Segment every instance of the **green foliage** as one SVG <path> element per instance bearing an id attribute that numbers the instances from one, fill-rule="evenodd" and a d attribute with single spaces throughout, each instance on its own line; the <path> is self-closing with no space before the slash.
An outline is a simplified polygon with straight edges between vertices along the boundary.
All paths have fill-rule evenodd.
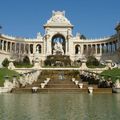
<path id="1" fill-rule="evenodd" d="M 30 68 L 34 66 L 30 64 L 30 61 L 28 56 L 25 56 L 23 59 L 23 61 L 14 61 L 14 65 L 19 68 L 24 68 L 22 67 L 26 68 Z"/>
<path id="2" fill-rule="evenodd" d="M 51 55 L 46 57 L 48 58 L 45 60 L 45 66 L 71 66 L 71 61 L 69 57 L 70 56 L 62 55 Z"/>
<path id="3" fill-rule="evenodd" d="M 87 64 L 86 62 L 87 66 L 99 66 L 100 63 L 99 62 L 94 56 L 88 56 L 87 60 Z"/>
<path id="4" fill-rule="evenodd" d="M 116 68 L 115 68 L 111 70 L 106 70 L 101 73 L 100 75 L 105 77 L 105 79 L 111 78 L 113 82 L 117 80 L 115 79 L 120 79 L 120 69 Z"/>
<path id="5" fill-rule="evenodd" d="M 8 67 L 9 63 L 9 60 L 6 58 L 5 58 L 2 63 L 2 64 L 4 67 Z"/>
<path id="6" fill-rule="evenodd" d="M 23 63 L 28 64 L 30 64 L 30 61 L 28 56 L 25 56 L 23 59 Z"/>
<path id="7" fill-rule="evenodd" d="M 10 70 L 6 68 L 0 68 L 0 86 L 2 86 L 4 82 L 4 77 L 6 76 L 10 76 L 10 80 L 12 76 L 17 75 L 18 75 L 18 73 L 12 70 Z"/>

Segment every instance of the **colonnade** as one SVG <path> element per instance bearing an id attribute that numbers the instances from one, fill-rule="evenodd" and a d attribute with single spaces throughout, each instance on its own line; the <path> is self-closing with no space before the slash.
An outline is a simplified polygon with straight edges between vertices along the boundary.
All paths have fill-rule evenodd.
<path id="1" fill-rule="evenodd" d="M 75 45 L 75 54 L 79 54 L 79 53 L 84 55 L 85 54 L 91 54 L 89 53 L 96 54 L 100 54 L 113 53 L 118 49 L 118 45 L 117 40 L 113 40 L 115 41 L 106 42 L 96 43 L 98 42 L 94 43 L 87 43 L 82 45 L 82 46 L 78 44 Z"/>
<path id="2" fill-rule="evenodd" d="M 41 53 L 42 53 L 42 45 L 38 43 L 33 44 L 35 43 L 20 42 L 16 42 L 5 40 L 0 40 L 0 51 L 13 53 L 24 54 L 32 54 L 36 52 L 37 46 L 38 48 L 38 52 Z"/>
<path id="3" fill-rule="evenodd" d="M 119 48 L 117 40 L 109 40 L 111 41 L 98 42 L 98 41 L 91 43 L 93 42 L 89 43 L 91 42 L 87 43 L 86 41 L 86 43 L 82 43 L 81 45 L 81 43 L 75 44 L 75 48 L 74 53 L 77 54 L 82 54 L 82 55 L 86 54 L 90 54 L 90 53 L 98 55 L 96 54 L 113 53 L 118 49 L 118 46 Z M 43 51 L 42 44 L 40 43 L 32 43 L 24 41 L 23 42 L 19 41 L 21 42 L 17 41 L 16 43 L 15 41 L 5 40 L 1 39 L 0 42 L 0 51 L 11 53 L 22 54 L 31 54 L 36 53 L 36 49 L 38 48 L 38 51 L 40 54 L 44 52 Z M 68 42 L 66 44 L 66 55 L 68 51 L 68 49 L 69 49 L 67 44 Z"/>

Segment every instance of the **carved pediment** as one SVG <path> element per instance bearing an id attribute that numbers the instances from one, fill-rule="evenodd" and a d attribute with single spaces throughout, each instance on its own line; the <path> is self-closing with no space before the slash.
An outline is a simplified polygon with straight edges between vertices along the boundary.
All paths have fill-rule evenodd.
<path id="1" fill-rule="evenodd" d="M 65 16 L 65 12 L 63 11 L 64 12 L 56 11 L 58 12 L 53 11 L 52 17 L 50 18 L 44 26 L 44 27 L 48 27 L 55 26 L 53 27 L 57 26 L 55 27 L 59 26 L 63 26 L 66 27 L 66 26 L 70 27 L 74 27 L 73 26 L 70 22 Z"/>

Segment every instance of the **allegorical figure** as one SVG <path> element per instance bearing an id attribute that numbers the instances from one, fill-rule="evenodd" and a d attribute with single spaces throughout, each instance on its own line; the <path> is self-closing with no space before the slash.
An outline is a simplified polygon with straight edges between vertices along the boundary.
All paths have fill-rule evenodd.
<path id="1" fill-rule="evenodd" d="M 58 41 L 57 41 L 54 46 L 53 53 L 54 55 L 58 54 L 62 54 L 63 56 L 64 52 L 62 44 Z"/>

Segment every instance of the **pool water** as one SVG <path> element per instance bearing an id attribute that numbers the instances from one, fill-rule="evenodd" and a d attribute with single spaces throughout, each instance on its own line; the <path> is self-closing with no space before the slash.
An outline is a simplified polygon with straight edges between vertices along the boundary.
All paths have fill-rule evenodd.
<path id="1" fill-rule="evenodd" d="M 0 94 L 0 120 L 120 120 L 120 94 L 95 94 L 91 95 L 86 93 L 47 93 L 31 94 L 29 93 L 25 94 L 21 93 L 23 94 Z"/>

